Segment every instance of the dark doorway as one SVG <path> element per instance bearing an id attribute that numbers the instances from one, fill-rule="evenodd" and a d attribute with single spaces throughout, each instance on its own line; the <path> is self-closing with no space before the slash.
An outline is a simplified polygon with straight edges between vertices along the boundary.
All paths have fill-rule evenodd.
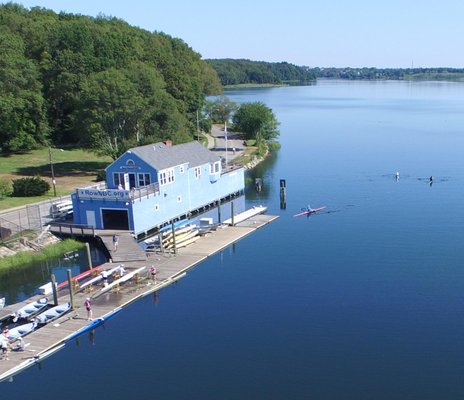
<path id="1" fill-rule="evenodd" d="M 136 186 L 136 175 L 132 173 L 129 173 L 129 185 L 130 189 L 135 188 Z"/>
<path id="2" fill-rule="evenodd" d="M 118 210 L 106 209 L 108 210 L 103 209 L 102 212 L 103 224 L 103 228 L 106 229 L 129 230 L 129 225 L 128 210 Z"/>

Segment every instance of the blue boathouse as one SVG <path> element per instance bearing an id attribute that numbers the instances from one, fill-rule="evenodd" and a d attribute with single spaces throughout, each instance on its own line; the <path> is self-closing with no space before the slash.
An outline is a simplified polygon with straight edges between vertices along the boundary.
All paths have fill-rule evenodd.
<path id="1" fill-rule="evenodd" d="M 173 146 L 169 141 L 131 148 L 106 168 L 106 185 L 101 188 L 79 188 L 72 195 L 74 223 L 91 226 L 97 229 L 123 229 L 132 231 L 138 237 L 154 232 L 172 221 L 187 218 L 233 197 L 243 194 L 244 188 L 244 167 L 223 167 L 221 159 L 197 141 Z"/>

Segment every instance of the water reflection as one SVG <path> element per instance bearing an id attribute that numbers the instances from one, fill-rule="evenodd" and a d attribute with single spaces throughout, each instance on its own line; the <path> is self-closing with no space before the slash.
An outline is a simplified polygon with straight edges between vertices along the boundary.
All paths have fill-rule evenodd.
<path id="1" fill-rule="evenodd" d="M 270 198 L 271 194 L 274 189 L 271 184 L 274 180 L 272 176 L 269 175 L 273 165 L 277 162 L 278 157 L 278 153 L 276 152 L 269 155 L 264 162 L 261 163 L 252 169 L 246 172 L 246 186 L 245 191 L 247 200 L 251 201 L 256 200 L 266 200 Z M 259 182 L 259 190 L 257 190 L 257 182 Z"/>
<path id="2" fill-rule="evenodd" d="M 49 282 L 51 274 L 54 274 L 58 283 L 67 280 L 67 272 L 69 268 L 73 276 L 86 271 L 89 267 L 85 248 L 70 253 L 72 257 L 69 256 L 50 260 L 43 262 L 5 271 L 0 271 L 0 297 L 5 297 L 7 305 L 21 301 L 37 293 L 39 287 Z M 93 266 L 99 265 L 107 261 L 103 253 L 97 246 L 90 244 L 90 253 Z"/>

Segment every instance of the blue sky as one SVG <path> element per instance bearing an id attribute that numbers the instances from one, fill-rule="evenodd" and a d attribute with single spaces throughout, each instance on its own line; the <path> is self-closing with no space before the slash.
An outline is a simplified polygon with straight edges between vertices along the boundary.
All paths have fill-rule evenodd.
<path id="1" fill-rule="evenodd" d="M 464 67 L 464 52 L 461 47 L 464 36 L 464 0 L 424 0 L 420 1 L 404 0 L 345 0 L 319 1 L 311 0 L 237 0 L 233 1 L 152 0 L 25 0 L 17 2 L 27 7 L 38 6 L 54 10 L 93 16 L 100 14 L 116 17 L 150 31 L 161 31 L 184 40 L 189 46 L 206 58 L 243 58 L 273 62 L 285 61 L 299 65 L 326 67 L 412 67 Z"/>

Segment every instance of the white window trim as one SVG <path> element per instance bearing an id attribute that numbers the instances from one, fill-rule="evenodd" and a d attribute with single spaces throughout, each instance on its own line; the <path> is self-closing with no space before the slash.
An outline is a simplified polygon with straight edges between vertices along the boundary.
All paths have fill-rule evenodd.
<path id="1" fill-rule="evenodd" d="M 160 186 L 162 186 L 170 184 L 174 182 L 175 182 L 175 173 L 174 168 L 168 168 L 170 169 L 161 170 L 158 174 L 158 181 Z"/>
<path id="2" fill-rule="evenodd" d="M 221 166 L 219 161 L 210 164 L 210 174 L 214 174 L 222 172 L 221 171 Z"/>
<path id="3" fill-rule="evenodd" d="M 201 167 L 199 166 L 200 167 L 195 167 L 194 170 L 194 175 L 195 179 L 200 179 L 201 175 Z"/>

